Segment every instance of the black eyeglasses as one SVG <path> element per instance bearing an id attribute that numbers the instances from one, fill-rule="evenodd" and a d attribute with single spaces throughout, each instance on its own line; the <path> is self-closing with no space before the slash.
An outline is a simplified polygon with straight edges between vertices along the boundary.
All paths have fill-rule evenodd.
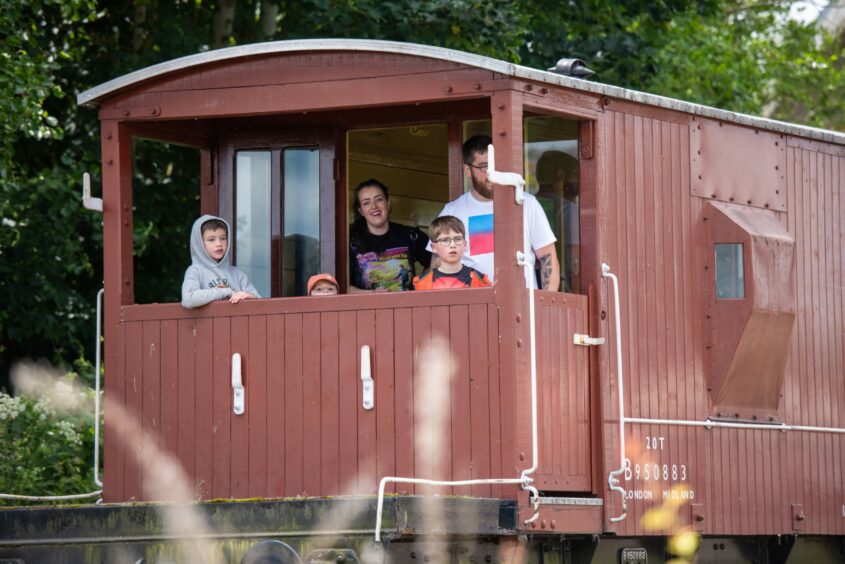
<path id="1" fill-rule="evenodd" d="M 485 173 L 488 171 L 488 163 L 483 163 L 478 165 L 470 163 L 466 163 L 469 167 L 475 168 Z"/>
<path id="2" fill-rule="evenodd" d="M 451 245 L 454 241 L 454 244 L 459 245 L 465 241 L 465 237 L 461 236 L 456 236 L 452 237 L 442 237 L 435 240 L 435 243 L 447 246 Z"/>

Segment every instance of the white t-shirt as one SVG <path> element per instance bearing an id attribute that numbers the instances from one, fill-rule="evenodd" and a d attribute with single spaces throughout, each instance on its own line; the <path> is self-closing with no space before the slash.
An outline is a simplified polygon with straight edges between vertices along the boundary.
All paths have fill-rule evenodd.
<path id="1" fill-rule="evenodd" d="M 460 219 L 464 224 L 467 234 L 467 244 L 462 263 L 478 270 L 487 275 L 490 280 L 494 282 L 494 241 L 493 200 L 482 202 L 475 198 L 470 191 L 455 200 L 446 204 L 439 215 L 451 215 Z M 534 272 L 535 254 L 537 250 L 555 242 L 556 238 L 550 227 L 542 208 L 534 196 L 526 192 L 523 205 L 524 243 L 523 248 L 530 267 L 530 273 L 526 274 L 526 283 L 531 287 L 537 288 Z"/>

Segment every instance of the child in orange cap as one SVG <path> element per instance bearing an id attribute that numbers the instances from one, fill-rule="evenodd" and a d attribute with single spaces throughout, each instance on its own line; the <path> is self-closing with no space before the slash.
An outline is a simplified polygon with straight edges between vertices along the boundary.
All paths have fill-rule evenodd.
<path id="1" fill-rule="evenodd" d="M 307 284 L 307 292 L 308 296 L 330 295 L 335 295 L 339 293 L 339 286 L 336 280 L 331 274 L 325 273 L 321 273 L 310 277 Z"/>

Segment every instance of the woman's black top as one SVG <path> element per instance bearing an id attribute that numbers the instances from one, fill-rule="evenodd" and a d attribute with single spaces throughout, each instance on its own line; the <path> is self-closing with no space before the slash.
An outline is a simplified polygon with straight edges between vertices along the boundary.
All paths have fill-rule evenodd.
<path id="1" fill-rule="evenodd" d="M 390 222 L 388 231 L 383 235 L 374 235 L 368 231 L 361 237 L 351 237 L 349 248 L 350 284 L 362 289 L 371 289 L 382 288 L 392 291 L 404 291 L 413 289 L 413 279 L 415 275 L 415 265 L 419 264 L 423 268 L 429 268 L 432 254 L 426 250 L 428 238 L 420 229 Z"/>

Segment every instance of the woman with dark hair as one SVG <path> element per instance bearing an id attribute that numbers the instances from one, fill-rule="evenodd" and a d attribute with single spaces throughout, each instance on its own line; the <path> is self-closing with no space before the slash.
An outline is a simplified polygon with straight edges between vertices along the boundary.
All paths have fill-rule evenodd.
<path id="1" fill-rule="evenodd" d="M 416 271 L 415 267 L 418 263 L 424 268 L 429 268 L 432 254 L 426 250 L 428 238 L 421 230 L 389 221 L 390 205 L 387 187 L 376 179 L 369 179 L 356 186 L 354 207 L 355 219 L 351 229 L 349 251 L 350 292 L 373 291 L 404 291 L 413 289 L 412 282 Z"/>

